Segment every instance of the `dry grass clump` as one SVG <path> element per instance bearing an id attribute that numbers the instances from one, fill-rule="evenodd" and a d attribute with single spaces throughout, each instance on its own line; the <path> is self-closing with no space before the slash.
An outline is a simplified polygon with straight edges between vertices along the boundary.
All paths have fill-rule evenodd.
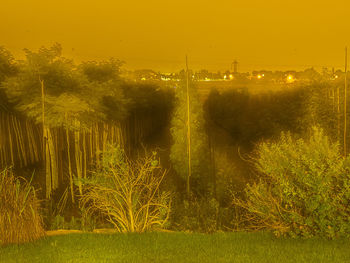
<path id="1" fill-rule="evenodd" d="M 42 218 L 39 212 L 39 202 L 36 196 L 36 190 L 29 184 L 32 183 L 16 178 L 15 177 L 10 169 L 6 169 L 0 173 L 0 245 L 4 245 L 12 243 L 20 243 L 33 241 L 45 235 L 45 232 L 43 228 Z"/>

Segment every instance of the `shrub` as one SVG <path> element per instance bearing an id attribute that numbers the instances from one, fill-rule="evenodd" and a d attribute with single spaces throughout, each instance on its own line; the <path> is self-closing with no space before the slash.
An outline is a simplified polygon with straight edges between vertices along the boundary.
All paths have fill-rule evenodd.
<path id="1" fill-rule="evenodd" d="M 236 216 L 234 211 L 231 207 L 222 205 L 213 197 L 207 197 L 197 198 L 192 195 L 190 199 L 184 199 L 179 196 L 175 199 L 170 219 L 171 219 L 171 229 L 177 231 L 195 232 L 204 233 L 214 233 L 220 231 L 232 230 L 236 227 L 232 219 Z"/>
<path id="2" fill-rule="evenodd" d="M 32 182 L 27 182 L 24 180 L 16 179 L 10 169 L 6 169 L 0 173 L 0 245 L 3 245 L 13 243 L 20 243 L 32 241 L 44 236 L 45 234 L 43 227 L 42 218 L 39 212 L 39 202 L 36 196 L 36 192 L 30 184 Z"/>
<path id="3" fill-rule="evenodd" d="M 133 162 L 127 158 L 123 150 L 118 147 L 110 146 L 102 155 L 102 168 L 93 173 L 91 177 L 86 180 L 82 181 L 85 191 L 81 198 L 81 204 L 90 211 L 96 211 L 101 212 L 116 229 L 121 232 L 141 232 L 164 227 L 168 219 L 170 208 L 170 194 L 167 192 L 161 192 L 159 188 L 162 181 L 166 173 L 159 165 L 158 161 L 155 158 L 155 154 Z"/>
<path id="4" fill-rule="evenodd" d="M 283 134 L 277 142 L 260 144 L 257 149 L 257 157 L 255 161 L 256 168 L 261 177 L 260 182 L 248 185 L 245 191 L 245 201 L 234 196 L 234 204 L 246 210 L 245 219 L 249 221 L 249 227 L 255 229 L 265 228 L 274 230 L 275 234 L 279 235 L 287 233 L 293 236 L 301 236 L 308 237 L 318 235 L 332 238 L 337 236 L 350 235 L 350 157 L 345 158 L 341 156 L 338 145 L 330 142 L 320 129 L 314 128 L 311 136 L 308 140 L 294 139 L 289 133 Z"/>
<path id="5" fill-rule="evenodd" d="M 187 231 L 194 232 L 211 233 L 216 232 L 219 228 L 219 218 L 220 208 L 219 204 L 215 198 L 206 197 L 198 198 L 196 198 L 193 194 L 190 199 L 183 200 L 179 195 L 174 202 L 174 209 L 171 215 L 171 219 L 172 223 L 171 228 L 178 231 Z"/>
<path id="6" fill-rule="evenodd" d="M 243 167 L 239 163 L 235 158 L 240 158 L 235 156 L 229 155 L 229 153 L 225 152 L 216 151 L 214 156 L 215 160 L 215 175 L 216 197 L 220 204 L 225 205 L 229 205 L 231 202 L 231 191 L 239 192 L 243 192 L 245 186 L 248 182 L 252 180 L 251 170 L 249 166 Z M 237 149 L 233 149 L 229 148 L 230 151 L 237 151 Z"/>
<path id="7" fill-rule="evenodd" d="M 53 230 L 60 230 L 62 229 L 75 230 L 92 231 L 97 228 L 97 218 L 92 215 L 86 211 L 87 210 L 83 208 L 81 209 L 80 209 L 78 217 L 72 216 L 71 217 L 67 219 L 66 217 L 59 214 L 52 218 L 50 224 L 50 229 Z"/>

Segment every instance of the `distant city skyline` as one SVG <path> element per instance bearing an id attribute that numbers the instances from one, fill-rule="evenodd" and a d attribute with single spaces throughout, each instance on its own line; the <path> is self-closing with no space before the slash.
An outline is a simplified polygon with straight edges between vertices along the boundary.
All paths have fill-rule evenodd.
<path id="1" fill-rule="evenodd" d="M 69 52 L 66 51 L 63 45 L 63 56 L 69 59 L 73 59 L 77 64 L 86 61 L 96 61 L 107 60 L 112 57 L 123 61 L 124 63 L 122 67 L 127 70 L 134 70 L 149 69 L 165 73 L 166 72 L 176 72 L 185 68 L 185 55 L 182 61 L 180 59 L 171 61 L 169 60 L 149 60 L 140 58 L 124 59 L 114 56 L 95 56 L 97 57 L 90 56 L 84 57 L 75 56 Z M 319 71 L 325 67 L 332 70 L 333 66 L 335 70 L 344 68 L 344 65 L 340 63 L 332 65 L 330 64 L 287 64 L 280 65 L 268 63 L 264 64 L 247 64 L 238 60 L 238 72 L 249 72 L 257 70 L 284 71 L 292 70 L 301 71 L 309 68 L 313 68 Z M 230 60 L 222 62 L 218 61 L 217 62 L 213 61 L 208 62 L 204 59 L 200 60 L 192 60 L 188 55 L 189 65 L 190 68 L 197 71 L 202 70 L 208 70 L 212 72 L 216 72 L 218 71 L 223 72 L 227 70 L 232 70 L 231 65 L 234 60 L 230 61 Z M 2 45 L 14 55 L 15 59 L 24 59 L 25 55 L 23 50 L 26 46 L 21 49 L 13 48 L 12 49 L 5 45 Z M 40 45 L 29 50 L 36 51 L 43 45 Z M 51 47 L 50 43 L 49 45 L 45 45 L 45 47 Z"/>

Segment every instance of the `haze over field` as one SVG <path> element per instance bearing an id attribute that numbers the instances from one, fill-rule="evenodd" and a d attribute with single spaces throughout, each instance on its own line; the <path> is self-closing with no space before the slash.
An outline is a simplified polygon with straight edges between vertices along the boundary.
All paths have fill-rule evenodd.
<path id="1" fill-rule="evenodd" d="M 64 49 L 64 55 L 77 61 L 106 59 L 111 56 L 127 61 L 126 68 L 132 69 L 147 68 L 163 71 L 175 71 L 183 68 L 185 53 L 189 56 L 191 69 L 227 70 L 235 58 L 239 61 L 239 70 L 246 71 L 257 69 L 303 69 L 309 67 L 321 68 L 325 66 L 339 68 L 343 66 L 344 46 L 350 43 L 350 35 L 348 29 L 350 24 L 347 12 L 350 8 L 350 2 L 345 0 L 337 1 L 282 1 L 278 0 L 256 1 L 238 1 L 220 0 L 216 1 L 156 0 L 117 1 L 109 0 L 94 1 L 90 0 L 54 0 L 50 1 L 38 0 L 27 1 L 23 0 L 2 0 L 0 11 L 0 42 L 18 58 L 24 57 L 23 47 L 35 50 L 41 46 L 49 46 L 55 42 L 61 43 Z"/>

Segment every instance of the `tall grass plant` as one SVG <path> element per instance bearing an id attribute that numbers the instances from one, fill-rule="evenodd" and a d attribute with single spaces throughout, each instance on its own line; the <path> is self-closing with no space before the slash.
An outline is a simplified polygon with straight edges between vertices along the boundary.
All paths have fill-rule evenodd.
<path id="1" fill-rule="evenodd" d="M 40 206 L 39 201 L 36 195 L 36 191 L 32 185 L 31 187 L 31 181 L 27 182 L 25 179 L 15 177 L 11 169 L 5 169 L 0 174 L 0 245 L 4 245 L 12 243 L 20 243 L 33 241 L 42 237 L 45 235 L 42 218 L 40 214 Z"/>

